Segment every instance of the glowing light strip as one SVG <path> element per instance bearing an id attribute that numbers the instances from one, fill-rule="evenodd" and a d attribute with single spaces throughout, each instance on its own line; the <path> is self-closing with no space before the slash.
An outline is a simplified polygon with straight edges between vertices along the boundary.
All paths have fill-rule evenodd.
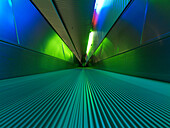
<path id="1" fill-rule="evenodd" d="M 103 7 L 104 3 L 105 0 L 96 0 L 95 6 L 94 10 L 95 9 L 97 14 L 99 14 Z"/>
<path id="2" fill-rule="evenodd" d="M 94 32 L 90 32 L 89 37 L 87 49 L 86 54 L 88 54 L 90 50 L 91 46 L 93 42 L 93 40 Z"/>
<path id="3" fill-rule="evenodd" d="M 100 13 L 104 5 L 104 1 L 106 0 L 96 0 L 94 9 L 93 20 L 92 21 L 93 27 L 94 29 L 96 25 L 98 21 L 99 12 Z M 89 37 L 88 44 L 86 52 L 87 56 L 91 48 L 92 42 L 93 44 L 94 32 L 90 32 Z"/>
<path id="4" fill-rule="evenodd" d="M 93 28 L 95 31 L 96 26 L 98 22 L 99 15 L 101 11 L 105 6 L 105 0 L 96 0 L 94 10 L 92 22 L 93 26 Z M 94 31 L 93 32 L 90 32 L 89 37 L 88 44 L 86 52 L 87 56 L 88 55 L 92 45 L 94 36 Z"/>

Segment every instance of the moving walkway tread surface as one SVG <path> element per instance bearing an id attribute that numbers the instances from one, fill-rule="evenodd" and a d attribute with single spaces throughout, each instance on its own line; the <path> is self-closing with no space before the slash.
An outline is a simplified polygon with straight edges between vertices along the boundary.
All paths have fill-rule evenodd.
<path id="1" fill-rule="evenodd" d="M 157 81 L 150 80 L 123 75 L 118 74 L 94 69 L 69 69 L 71 70 L 66 70 L 42 74 L 35 75 L 2 80 L 0 80 L 0 103 L 1 127 L 72 127 L 143 127 L 170 127 L 170 84 Z"/>

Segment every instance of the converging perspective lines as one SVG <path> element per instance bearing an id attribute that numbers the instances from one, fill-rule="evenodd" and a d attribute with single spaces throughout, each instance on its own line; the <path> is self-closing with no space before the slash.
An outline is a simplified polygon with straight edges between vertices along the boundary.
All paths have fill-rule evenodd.
<path id="1" fill-rule="evenodd" d="M 146 88 L 142 88 L 136 84 L 132 84 L 127 81 L 120 80 L 116 78 L 115 74 L 93 69 L 70 69 L 72 70 L 67 70 L 50 73 L 3 80 L 0 81 L 1 90 L 0 91 L 1 105 L 0 103 L 1 111 L 0 109 L 1 117 L 1 127 L 50 127 L 85 127 L 85 128 L 89 127 L 96 128 L 101 127 L 103 128 L 108 127 L 123 128 L 140 127 L 166 128 L 170 127 L 170 100 L 169 96 L 157 93 Z M 138 78 L 143 80 L 143 85 L 146 79 Z"/>

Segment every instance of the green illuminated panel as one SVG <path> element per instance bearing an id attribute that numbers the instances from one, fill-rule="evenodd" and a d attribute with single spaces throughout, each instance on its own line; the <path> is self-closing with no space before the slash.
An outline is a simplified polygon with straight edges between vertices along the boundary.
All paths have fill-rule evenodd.
<path id="1" fill-rule="evenodd" d="M 50 55 L 64 60 L 69 61 L 73 60 L 73 53 L 71 51 L 61 39 L 57 34 L 53 34 L 48 40 L 47 38 L 47 42 L 46 45 L 44 49 L 44 53 Z"/>

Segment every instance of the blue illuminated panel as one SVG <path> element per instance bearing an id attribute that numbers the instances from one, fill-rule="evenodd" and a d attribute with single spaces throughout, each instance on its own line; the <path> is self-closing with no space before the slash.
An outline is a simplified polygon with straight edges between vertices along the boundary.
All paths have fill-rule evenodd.
<path id="1" fill-rule="evenodd" d="M 1 41 L 5 41 L 11 43 L 17 44 L 17 37 L 16 33 L 15 26 L 14 18 L 12 8 L 12 1 L 10 0 L 0 0 L 0 39 Z"/>

